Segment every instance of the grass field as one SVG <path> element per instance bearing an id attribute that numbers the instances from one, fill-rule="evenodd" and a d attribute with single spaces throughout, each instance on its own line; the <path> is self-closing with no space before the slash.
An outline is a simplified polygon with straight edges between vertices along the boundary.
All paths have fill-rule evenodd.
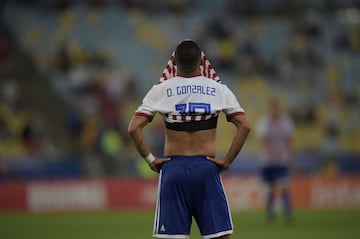
<path id="1" fill-rule="evenodd" d="M 5 239 L 142 239 L 151 238 L 153 218 L 153 212 L 149 211 L 118 211 L 114 212 L 80 213 L 40 214 L 4 213 L 0 214 L 0 238 Z M 233 235 L 233 239 L 344 239 L 360 239 L 360 211 L 356 210 L 334 211 L 299 211 L 295 212 L 295 219 L 293 224 L 289 225 L 285 224 L 280 217 L 278 221 L 271 225 L 265 224 L 262 212 L 256 211 L 249 211 L 233 213 L 233 219 L 235 230 Z M 201 239 L 196 226 L 193 224 L 191 239 Z"/>

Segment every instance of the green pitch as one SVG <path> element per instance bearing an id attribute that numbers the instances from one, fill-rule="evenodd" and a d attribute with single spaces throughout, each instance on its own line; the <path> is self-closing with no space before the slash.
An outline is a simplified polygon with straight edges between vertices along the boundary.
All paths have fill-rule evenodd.
<path id="1" fill-rule="evenodd" d="M 118 211 L 114 212 L 84 213 L 33 214 L 0 213 L 0 238 L 9 239 L 123 239 L 142 239 L 151 238 L 153 218 L 153 212 L 149 211 Z M 235 230 L 233 235 L 233 239 L 319 239 L 323 238 L 330 239 L 358 239 L 360 234 L 360 211 L 356 210 L 337 211 L 299 211 L 295 212 L 295 219 L 293 224 L 289 225 L 285 224 L 279 216 L 279 220 L 272 225 L 267 225 L 264 221 L 263 213 L 259 211 L 250 211 L 233 213 L 233 219 Z M 191 239 L 201 239 L 196 225 L 193 225 Z"/>

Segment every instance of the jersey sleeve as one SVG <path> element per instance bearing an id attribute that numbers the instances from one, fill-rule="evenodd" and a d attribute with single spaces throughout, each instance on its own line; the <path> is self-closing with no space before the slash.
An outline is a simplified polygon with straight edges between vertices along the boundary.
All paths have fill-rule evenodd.
<path id="1" fill-rule="evenodd" d="M 148 92 L 143 99 L 142 103 L 137 109 L 135 112 L 135 115 L 139 116 L 143 116 L 149 119 L 149 121 L 153 121 L 152 120 L 157 111 L 157 109 L 156 107 L 158 103 L 158 95 L 156 90 L 156 86 L 153 86 Z"/>
<path id="2" fill-rule="evenodd" d="M 240 105 L 236 97 L 230 89 L 225 85 L 224 86 L 224 102 L 225 104 L 223 110 L 222 109 L 223 112 L 226 116 L 227 121 L 230 121 L 232 117 L 233 117 L 236 115 L 246 114 L 243 108 Z"/>

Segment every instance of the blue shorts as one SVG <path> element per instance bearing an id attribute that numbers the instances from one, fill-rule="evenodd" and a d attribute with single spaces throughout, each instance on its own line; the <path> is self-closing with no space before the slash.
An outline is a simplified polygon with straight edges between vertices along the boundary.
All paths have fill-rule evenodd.
<path id="1" fill-rule="evenodd" d="M 231 234 L 233 231 L 232 221 L 227 199 L 225 195 L 218 167 L 204 156 L 173 156 L 170 161 L 163 164 L 160 173 L 153 236 L 159 238 L 189 238 L 190 232 L 193 217 L 199 228 L 199 230 L 203 238 L 213 238 L 225 235 Z"/>
<path id="2" fill-rule="evenodd" d="M 288 180 L 289 176 L 289 171 L 288 167 L 284 166 L 267 166 L 261 170 L 261 175 L 264 182 L 271 185 L 279 182 L 283 182 Z"/>

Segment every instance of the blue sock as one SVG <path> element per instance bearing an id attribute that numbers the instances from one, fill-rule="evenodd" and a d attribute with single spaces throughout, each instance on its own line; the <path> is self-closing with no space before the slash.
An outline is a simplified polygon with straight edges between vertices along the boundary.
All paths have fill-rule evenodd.
<path id="1" fill-rule="evenodd" d="M 289 190 L 285 189 L 284 189 L 281 194 L 281 198 L 283 203 L 283 207 L 284 215 L 286 219 L 291 219 L 292 215 L 292 208 L 291 203 Z"/>
<path id="2" fill-rule="evenodd" d="M 267 219 L 270 220 L 270 221 L 274 219 L 274 194 L 273 190 L 270 190 L 267 195 L 266 202 L 266 207 Z"/>

